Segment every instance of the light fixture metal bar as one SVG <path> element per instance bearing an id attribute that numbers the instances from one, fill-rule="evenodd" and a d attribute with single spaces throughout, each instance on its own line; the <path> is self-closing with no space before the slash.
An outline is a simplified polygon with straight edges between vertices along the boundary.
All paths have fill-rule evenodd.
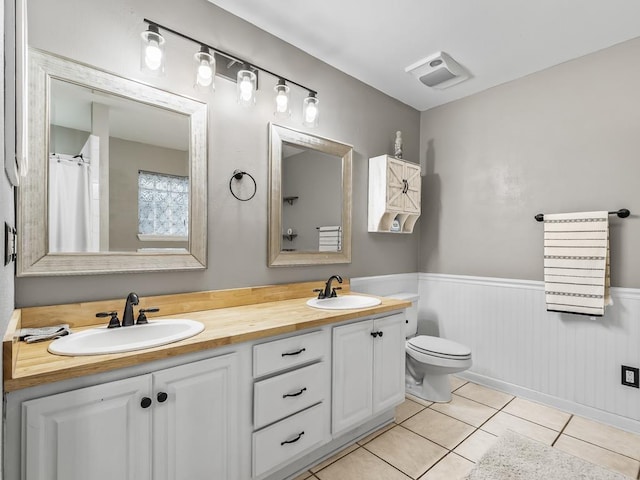
<path id="1" fill-rule="evenodd" d="M 160 29 L 168 32 L 202 46 L 206 46 L 216 54 L 241 65 L 245 64 L 249 65 L 252 69 L 263 72 L 285 81 L 307 91 L 311 94 L 317 95 L 318 92 L 290 79 L 255 64 L 242 59 L 239 57 L 187 35 L 149 19 L 144 18 L 143 21 L 148 24 L 157 26 Z M 226 78 L 235 81 L 236 79 L 232 77 L 231 73 L 215 72 L 220 73 Z M 228 68 L 230 70 L 234 66 L 232 62 Z"/>

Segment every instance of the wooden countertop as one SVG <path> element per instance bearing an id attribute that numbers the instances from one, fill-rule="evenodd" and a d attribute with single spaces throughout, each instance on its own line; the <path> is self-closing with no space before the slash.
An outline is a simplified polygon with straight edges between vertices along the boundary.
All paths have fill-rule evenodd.
<path id="1" fill-rule="evenodd" d="M 64 319 L 77 331 L 88 328 L 85 317 L 83 321 L 73 316 L 70 311 L 84 312 L 98 305 L 102 308 L 110 302 L 97 302 L 93 304 L 81 304 L 18 310 L 14 312 L 3 342 L 4 382 L 4 391 L 13 391 L 29 387 L 112 370 L 179 355 L 284 334 L 401 309 L 411 306 L 410 302 L 381 297 L 382 303 L 378 306 L 354 310 L 319 310 L 306 305 L 307 298 L 311 298 L 309 286 L 318 287 L 318 282 L 310 283 L 208 292 L 149 298 L 147 302 L 141 301 L 141 307 L 160 303 L 167 305 L 172 302 L 179 306 L 173 309 L 183 310 L 176 314 L 167 307 L 172 315 L 150 318 L 155 321 L 164 318 L 188 318 L 202 322 L 205 326 L 204 331 L 193 337 L 164 346 L 117 354 L 69 357 L 50 354 L 47 350 L 50 341 L 28 344 L 15 340 L 15 333 L 19 328 L 47 324 L 38 315 L 46 310 L 51 324 L 60 323 L 53 312 L 57 311 L 64 312 Z M 194 296 L 206 295 L 213 308 L 196 311 L 188 311 L 193 305 Z M 224 297 L 237 299 L 229 303 L 244 303 L 236 306 L 224 306 Z M 297 297 L 278 300 L 264 300 L 274 297 L 290 296 Z M 348 280 L 342 288 L 348 292 Z M 185 296 L 190 296 L 191 302 L 185 302 Z"/>

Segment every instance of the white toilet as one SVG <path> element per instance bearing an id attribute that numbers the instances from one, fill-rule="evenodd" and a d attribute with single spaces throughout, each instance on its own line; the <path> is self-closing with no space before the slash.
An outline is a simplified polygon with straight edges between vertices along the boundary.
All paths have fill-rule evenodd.
<path id="1" fill-rule="evenodd" d="M 398 293 L 387 297 L 411 301 L 413 305 L 406 309 L 407 320 L 405 333 L 406 339 L 406 392 L 428 401 L 439 402 L 448 402 L 452 399 L 449 375 L 463 371 L 472 366 L 471 352 L 468 347 L 444 338 L 422 335 L 417 335 L 417 303 L 420 295 L 413 293 Z"/>

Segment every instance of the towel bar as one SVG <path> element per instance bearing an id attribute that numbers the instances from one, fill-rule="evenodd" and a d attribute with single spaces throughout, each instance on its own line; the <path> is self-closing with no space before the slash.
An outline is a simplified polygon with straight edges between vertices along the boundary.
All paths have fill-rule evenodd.
<path id="1" fill-rule="evenodd" d="M 630 214 L 630 210 L 626 209 L 621 209 L 617 211 L 609 211 L 608 214 L 611 215 L 616 215 L 620 218 L 625 218 L 629 216 Z M 544 221 L 544 214 L 540 213 L 534 216 L 536 221 L 540 222 Z"/>

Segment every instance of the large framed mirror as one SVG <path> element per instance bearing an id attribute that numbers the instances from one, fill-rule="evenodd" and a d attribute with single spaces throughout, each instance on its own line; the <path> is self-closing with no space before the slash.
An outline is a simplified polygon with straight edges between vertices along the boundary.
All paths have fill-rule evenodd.
<path id="1" fill-rule="evenodd" d="M 268 266 L 293 266 L 351 263 L 352 161 L 353 149 L 350 145 L 278 125 L 269 124 L 269 150 L 270 174 Z"/>
<path id="2" fill-rule="evenodd" d="M 17 276 L 66 275 L 197 269 L 206 268 L 207 227 L 207 108 L 206 104 L 127 79 L 95 68 L 30 48 L 28 52 L 28 153 L 30 168 L 19 187 L 17 204 L 19 241 Z"/>

